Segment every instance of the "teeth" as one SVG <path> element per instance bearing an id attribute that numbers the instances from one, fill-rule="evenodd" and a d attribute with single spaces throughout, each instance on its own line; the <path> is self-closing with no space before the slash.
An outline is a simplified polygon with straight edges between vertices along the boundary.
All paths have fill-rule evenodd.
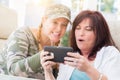
<path id="1" fill-rule="evenodd" d="M 55 35 L 59 35 L 59 33 L 52 33 Z"/>

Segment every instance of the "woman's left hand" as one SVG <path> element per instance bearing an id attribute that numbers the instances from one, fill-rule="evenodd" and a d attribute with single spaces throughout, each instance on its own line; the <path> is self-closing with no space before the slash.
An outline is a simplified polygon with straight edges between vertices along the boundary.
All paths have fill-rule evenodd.
<path id="1" fill-rule="evenodd" d="M 83 56 L 78 53 L 67 52 L 69 53 L 66 54 L 70 57 L 66 57 L 64 58 L 65 62 L 64 63 L 68 65 L 72 66 L 78 69 L 79 70 L 86 72 L 90 67 L 91 65 L 87 59 Z"/>
<path id="2" fill-rule="evenodd" d="M 54 56 L 53 55 L 49 55 L 49 52 L 45 51 L 41 51 L 40 56 L 40 61 L 42 66 L 44 70 L 44 71 L 51 72 L 52 72 L 53 65 L 54 66 L 57 64 L 54 62 L 50 60 L 54 58 Z"/>

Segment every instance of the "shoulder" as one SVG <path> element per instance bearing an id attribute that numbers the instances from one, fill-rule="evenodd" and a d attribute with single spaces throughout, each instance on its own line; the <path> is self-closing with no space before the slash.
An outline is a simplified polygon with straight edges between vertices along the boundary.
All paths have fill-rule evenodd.
<path id="1" fill-rule="evenodd" d="M 36 36 L 38 33 L 39 29 L 35 27 L 29 27 L 29 31 L 36 37 Z"/>
<path id="2" fill-rule="evenodd" d="M 117 48 L 116 48 L 113 46 L 106 46 L 108 47 L 103 47 L 97 54 L 95 61 L 95 68 L 97 69 L 102 73 L 106 75 L 109 80 L 119 80 L 120 78 L 120 76 L 117 74 L 120 74 L 120 53 Z"/>
<path id="3" fill-rule="evenodd" d="M 101 50 L 97 52 L 97 56 L 110 56 L 108 57 L 112 56 L 119 55 L 120 53 L 118 49 L 116 47 L 112 46 L 109 46 L 101 48 Z"/>
<path id="4" fill-rule="evenodd" d="M 106 46 L 108 47 L 103 47 L 99 52 L 98 50 L 95 60 L 95 67 L 99 67 L 99 66 L 107 63 L 111 61 L 111 62 L 114 61 L 115 61 L 116 64 L 117 59 L 119 62 L 120 58 L 119 60 L 120 56 L 120 53 L 118 49 L 113 46 Z"/>
<path id="5" fill-rule="evenodd" d="M 113 46 L 109 46 L 101 48 L 104 49 L 106 51 L 112 51 L 119 52 L 117 48 Z"/>
<path id="6" fill-rule="evenodd" d="M 18 32 L 22 33 L 26 33 L 30 31 L 30 29 L 31 28 L 27 27 L 23 26 L 25 27 L 20 27 L 15 30 L 14 33 L 20 33 Z"/>
<path id="7" fill-rule="evenodd" d="M 24 43 L 25 44 L 25 43 L 29 43 L 31 39 L 33 41 L 33 37 L 30 31 L 30 32 L 28 27 L 20 27 L 15 30 L 14 32 L 12 32 L 12 34 L 8 37 L 8 39 L 7 39 L 7 43 L 5 44 L 10 45 L 13 44 L 13 43 L 17 45 L 18 43 L 21 43 L 21 42 L 26 42 Z M 17 44 L 16 43 L 17 43 Z"/>
<path id="8" fill-rule="evenodd" d="M 33 32 L 39 31 L 38 30 L 38 28 L 34 27 L 29 27 L 29 29 Z"/>
<path id="9" fill-rule="evenodd" d="M 9 37 L 8 39 L 21 38 L 25 38 L 26 36 L 30 36 L 31 32 L 30 33 L 29 27 L 20 27 L 18 28 L 14 31 L 12 33 Z"/>

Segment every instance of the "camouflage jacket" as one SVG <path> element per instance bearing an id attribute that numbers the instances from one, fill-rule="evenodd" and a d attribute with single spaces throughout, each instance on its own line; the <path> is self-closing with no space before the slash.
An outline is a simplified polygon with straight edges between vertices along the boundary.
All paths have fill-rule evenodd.
<path id="1" fill-rule="evenodd" d="M 19 28 L 10 35 L 4 49 L 1 52 L 2 60 L 0 60 L 0 66 L 3 70 L 5 73 L 6 74 L 10 75 L 21 76 L 35 78 L 43 78 L 41 79 L 45 78 L 43 76 L 43 72 L 40 62 L 40 54 L 37 41 L 36 40 L 29 28 L 30 27 L 22 27 L 20 28 Z"/>

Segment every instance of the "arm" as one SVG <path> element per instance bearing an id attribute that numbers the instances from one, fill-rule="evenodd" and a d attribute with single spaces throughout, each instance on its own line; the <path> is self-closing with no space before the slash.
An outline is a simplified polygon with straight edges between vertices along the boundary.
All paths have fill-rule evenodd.
<path id="1" fill-rule="evenodd" d="M 107 75 L 105 75 L 102 73 L 101 73 L 96 69 L 92 66 L 88 66 L 90 67 L 85 71 L 90 78 L 92 80 L 108 80 L 106 76 Z"/>
<path id="2" fill-rule="evenodd" d="M 41 65 L 40 64 L 40 60 L 39 53 L 33 53 L 29 51 L 29 46 L 30 48 L 29 43 L 29 39 L 27 38 L 32 36 L 25 35 L 27 34 L 23 31 L 25 30 L 17 30 L 17 31 L 13 33 L 10 37 L 8 41 L 7 56 L 7 65 L 8 73 L 13 75 L 22 76 L 26 76 L 26 77 L 30 74 L 28 73 L 33 73 L 40 70 Z M 29 56 L 29 57 L 27 56 L 31 54 L 33 56 Z"/>

